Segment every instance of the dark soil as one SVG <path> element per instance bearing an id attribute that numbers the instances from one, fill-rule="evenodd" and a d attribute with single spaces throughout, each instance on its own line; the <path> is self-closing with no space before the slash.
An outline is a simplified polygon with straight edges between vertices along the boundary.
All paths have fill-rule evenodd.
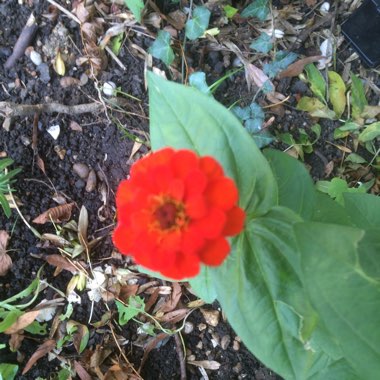
<path id="1" fill-rule="evenodd" d="M 57 205 L 54 199 L 57 193 L 76 205 L 71 219 L 77 220 L 82 204 L 89 212 L 89 235 L 103 238 L 91 255 L 93 269 L 105 263 L 118 267 L 127 267 L 129 262 L 115 255 L 111 237 L 115 214 L 114 193 L 119 182 L 128 176 L 130 164 L 149 149 L 143 145 L 130 160 L 134 141 L 127 137 L 131 135 L 144 139 L 148 130 L 147 109 L 147 96 L 144 86 L 144 62 L 125 45 L 118 56 L 128 70 L 124 73 L 111 58 L 106 69 L 98 76 L 99 84 L 111 80 L 126 93 L 138 98 L 141 102 L 125 98 L 128 113 L 123 114 L 112 111 L 81 115 L 39 114 L 36 141 L 33 135 L 33 116 L 15 118 L 8 132 L 0 127 L 0 153 L 5 152 L 22 170 L 13 186 L 23 215 L 29 222 L 46 210 Z M 10 70 L 2 69 L 31 11 L 39 15 L 47 12 L 49 3 L 41 1 L 31 5 L 21 5 L 11 0 L 5 0 L 0 5 L 1 22 L 0 31 L 0 100 L 23 104 L 32 104 L 56 102 L 67 105 L 86 104 L 98 99 L 98 92 L 92 79 L 80 87 L 61 88 L 59 76 L 55 73 L 49 60 L 43 74 L 24 54 Z M 216 327 L 206 325 L 202 314 L 197 309 L 187 320 L 194 327 L 191 333 L 183 335 L 187 353 L 197 361 L 212 360 L 222 364 L 218 370 L 206 370 L 209 379 L 245 379 L 272 380 L 279 378 L 255 359 L 235 335 L 227 321 L 221 319 Z M 14 264 L 8 274 L 0 279 L 0 300 L 4 300 L 26 288 L 45 262 L 41 256 L 58 252 L 54 248 L 43 245 L 13 210 L 10 220 L 0 211 L 0 230 L 7 230 L 11 237 L 8 249 Z M 175 338 L 169 338 L 158 348 L 151 351 L 140 373 L 145 380 L 180 379 L 180 366 Z M 195 47 L 188 50 L 188 60 L 195 69 L 204 69 L 210 84 L 233 66 L 231 61 L 227 66 L 225 55 Z M 330 139 L 334 126 L 325 122 L 322 136 L 314 153 L 306 158 L 315 179 L 323 178 L 327 162 L 340 159 L 341 152 L 325 142 Z M 32 44 L 39 52 L 57 23 L 62 22 L 68 30 L 71 38 L 67 49 L 75 55 L 82 45 L 78 25 L 60 13 L 57 20 L 40 19 L 40 26 Z M 243 105 L 251 100 L 248 96 L 243 72 L 226 79 L 214 96 L 227 106 L 239 99 Z M 6 349 L 2 349 L 0 362 L 17 363 L 21 370 L 37 348 L 47 338 L 25 333 L 25 338 L 16 354 Z M 314 122 L 290 107 L 283 116 L 277 115 L 272 131 L 293 132 L 300 127 L 309 128 Z M 116 333 L 130 341 L 123 349 L 128 359 L 138 369 L 145 350 L 133 344 L 137 339 L 137 325 L 132 323 Z M 59 359 L 50 360 L 45 356 L 24 376 L 18 374 L 17 379 L 53 378 L 53 374 L 61 370 Z M 64 292 L 73 274 L 65 270 L 55 276 L 53 266 L 45 265 L 42 278 L 53 287 Z M 89 349 L 94 350 L 97 345 L 117 351 L 115 345 L 104 337 L 110 335 L 107 326 L 97 329 L 89 325 L 90 331 Z M 72 170 L 75 163 L 85 164 L 97 172 L 97 187 L 92 191 L 86 191 L 86 183 Z M 91 314 L 91 302 L 83 291 L 81 304 L 75 307 L 71 319 L 87 325 Z M 129 41 L 145 50 L 152 39 L 131 32 Z M 93 308 L 91 322 L 99 321 L 108 308 L 101 301 Z M 67 64 L 67 75 L 79 79 L 87 68 Z M 198 367 L 188 364 L 186 368 L 188 379 L 205 379 Z M 71 345 L 61 351 L 61 358 L 82 360 Z M 48 286 L 37 300 L 57 298 L 56 292 Z M 60 125 L 60 136 L 55 141 L 46 130 L 53 125 Z M 55 233 L 52 224 L 34 226 L 41 232 Z M 292 94 L 298 94 L 299 90 L 294 83 L 285 90 Z M 73 121 L 82 127 L 82 131 L 73 130 L 70 125 Z M 7 343 L 10 338 L 2 333 L 0 343 Z M 242 28 L 252 36 L 252 30 L 243 24 Z M 39 158 L 43 161 L 45 173 L 40 169 Z M 108 196 L 102 200 L 101 187 Z M 115 312 L 114 302 L 107 305 Z"/>

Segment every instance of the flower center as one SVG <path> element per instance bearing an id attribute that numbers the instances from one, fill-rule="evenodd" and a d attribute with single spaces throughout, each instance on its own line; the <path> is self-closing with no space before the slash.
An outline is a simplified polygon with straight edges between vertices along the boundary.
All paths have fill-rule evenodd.
<path id="1" fill-rule="evenodd" d="M 169 229 L 172 227 L 176 224 L 177 208 L 173 203 L 166 203 L 155 210 L 154 215 L 159 224 L 161 229 Z"/>
<path id="2" fill-rule="evenodd" d="M 175 229 L 180 229 L 187 224 L 187 217 L 185 213 L 184 206 L 182 203 L 172 199 L 161 199 L 160 203 L 153 212 L 153 216 L 155 220 L 156 227 L 162 231 L 167 231 Z"/>

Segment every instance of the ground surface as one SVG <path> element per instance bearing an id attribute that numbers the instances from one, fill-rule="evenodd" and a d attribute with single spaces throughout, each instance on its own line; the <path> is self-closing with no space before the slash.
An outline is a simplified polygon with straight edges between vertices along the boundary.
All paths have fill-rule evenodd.
<path id="1" fill-rule="evenodd" d="M 119 103 L 125 112 L 117 112 L 115 104 L 106 113 L 102 111 L 80 114 L 41 113 L 37 119 L 32 115 L 13 118 L 9 130 L 0 128 L 0 152 L 12 158 L 22 170 L 13 186 L 23 215 L 29 222 L 48 209 L 58 205 L 57 201 L 75 203 L 70 220 L 78 221 L 80 207 L 85 206 L 88 212 L 88 231 L 90 237 L 101 237 L 100 243 L 90 252 L 92 268 L 127 268 L 130 263 L 116 252 L 111 241 L 115 213 L 114 194 L 119 182 L 128 175 L 130 164 L 148 151 L 148 146 L 134 142 L 131 135 L 148 143 L 147 95 L 144 85 L 144 56 L 138 55 L 139 49 L 145 52 L 155 34 L 149 31 L 140 34 L 131 30 L 118 56 L 126 68 L 124 72 L 110 56 L 94 82 L 87 65 L 79 66 L 74 62 L 83 46 L 78 25 L 71 19 L 58 11 L 57 18 L 50 19 L 40 15 L 53 13 L 47 2 L 28 2 L 22 5 L 10 0 L 5 0 L 0 5 L 2 20 L 0 28 L 0 100 L 19 104 L 59 103 L 67 106 L 99 102 L 99 92 L 95 86 L 111 80 L 124 92 L 136 98 L 120 96 Z M 39 345 L 46 341 L 47 337 L 20 332 L 24 338 L 15 353 L 5 349 L 1 351 L 1 362 L 20 364 L 20 371 L 16 379 L 52 378 L 61 368 L 63 363 L 70 364 L 77 363 L 95 378 L 101 373 L 111 378 L 124 379 L 120 373 L 132 373 L 131 366 L 137 369 L 141 366 L 140 376 L 145 379 L 181 379 L 180 358 L 181 344 L 172 337 L 156 342 L 144 334 L 139 334 L 137 322 L 130 323 L 121 328 L 111 320 L 103 326 L 95 325 L 108 311 L 117 320 L 115 302 L 91 302 L 86 291 L 79 292 L 82 304 L 76 304 L 70 319 L 89 327 L 90 338 L 86 349 L 80 356 L 71 342 L 66 343 L 61 351 L 42 358 L 24 375 L 19 374 Z M 186 320 L 186 330 L 183 336 L 188 361 L 203 361 L 198 365 L 186 364 L 187 379 L 279 379 L 276 375 L 259 363 L 247 350 L 223 318 L 222 312 L 216 304 L 195 309 Z M 0 230 L 6 230 L 11 237 L 8 248 L 13 264 L 8 274 L 0 278 L 0 300 L 4 300 L 26 288 L 46 261 L 46 256 L 59 253 L 53 244 L 39 241 L 13 210 L 10 220 L 0 213 Z M 309 91 L 298 79 L 286 79 L 277 84 L 290 98 L 285 108 L 278 112 L 269 111 L 267 117 L 274 116 L 273 131 L 297 133 L 298 128 L 310 128 L 314 121 L 294 109 L 296 97 Z M 189 46 L 187 62 L 194 70 L 203 69 L 210 84 L 233 66 L 235 55 L 208 50 L 207 43 Z M 334 123 L 322 122 L 322 135 L 316 144 L 313 153 L 304 158 L 315 180 L 325 178 L 327 163 L 332 162 L 339 163 L 344 153 L 331 144 Z M 84 73 L 89 78 L 79 86 L 63 87 L 59 76 L 52 67 L 51 59 L 43 49 L 58 22 L 63 22 L 68 32 L 65 48 L 66 76 L 79 79 Z M 39 27 L 35 37 L 30 43 L 41 55 L 47 65 L 37 68 L 25 54 L 8 71 L 4 66 L 31 11 L 39 15 Z M 173 291 L 169 284 L 155 282 L 146 275 L 128 277 L 118 294 L 140 294 L 147 300 L 152 298 L 151 313 L 157 301 L 167 299 Z M 73 276 L 72 272 L 59 265 L 45 264 L 41 277 L 49 286 L 39 294 L 37 301 L 59 298 L 55 288 L 65 293 Z M 227 106 L 238 100 L 245 106 L 253 96 L 248 92 L 243 72 L 239 72 L 223 82 L 214 96 Z M 253 25 L 242 22 L 232 24 L 230 33 L 235 43 L 251 39 L 255 31 Z M 96 172 L 96 185 L 86 191 L 87 179 L 81 179 L 73 168 L 79 162 Z M 195 298 L 183 284 L 180 298 L 170 311 L 182 309 Z M 32 224 L 41 233 L 55 233 L 51 223 L 41 225 Z M 171 2 L 157 2 L 163 13 L 177 9 Z M 55 140 L 48 132 L 48 128 L 59 124 L 60 134 Z M 343 44 L 339 64 L 352 53 Z M 176 321 L 165 323 L 167 328 L 180 327 L 184 316 Z M 210 310 L 219 317 L 215 323 L 205 317 Z M 52 334 L 55 321 L 48 322 L 49 339 L 56 335 Z M 107 355 L 96 363 L 94 357 L 108 350 Z M 1 334 L 0 343 L 8 343 L 9 335 Z M 302 54 L 313 48 L 310 44 L 299 49 Z M 310 15 L 316 10 L 305 6 L 302 10 Z M 280 141 L 273 145 L 281 150 L 286 148 Z M 284 6 L 284 2 L 273 2 L 281 10 Z M 144 357 L 149 344 L 155 348 Z M 65 304 L 58 308 L 61 314 L 66 311 Z M 355 60 L 352 66 L 359 70 L 360 64 Z M 164 68 L 158 61 L 154 61 L 155 67 Z M 372 101 L 375 105 L 378 99 L 372 94 Z"/>

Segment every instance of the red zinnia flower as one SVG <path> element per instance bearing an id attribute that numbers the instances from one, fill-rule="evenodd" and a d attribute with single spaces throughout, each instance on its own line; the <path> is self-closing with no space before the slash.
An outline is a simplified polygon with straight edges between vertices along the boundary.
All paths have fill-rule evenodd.
<path id="1" fill-rule="evenodd" d="M 162 275 L 175 279 L 181 279 L 198 275 L 200 268 L 200 263 L 211 266 L 219 266 L 229 253 L 230 247 L 226 237 L 236 235 L 242 230 L 245 217 L 244 211 L 237 206 L 238 190 L 233 181 L 225 176 L 221 165 L 213 158 L 208 156 L 200 157 L 190 150 L 176 150 L 165 148 L 140 160 L 132 166 L 129 179 L 121 182 L 117 191 L 116 200 L 118 216 L 118 224 L 113 236 L 114 243 L 122 253 L 131 255 L 137 263 L 153 271 L 159 271 Z"/>

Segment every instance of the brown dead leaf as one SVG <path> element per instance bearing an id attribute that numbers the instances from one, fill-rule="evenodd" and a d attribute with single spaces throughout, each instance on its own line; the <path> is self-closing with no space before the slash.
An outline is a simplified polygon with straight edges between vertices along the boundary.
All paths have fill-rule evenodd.
<path id="1" fill-rule="evenodd" d="M 10 334 L 8 335 L 14 334 L 28 326 L 35 320 L 38 315 L 40 311 L 38 310 L 33 310 L 23 314 L 19 317 L 17 318 L 16 322 L 11 325 L 8 329 L 3 332 L 6 334 Z"/>
<path id="2" fill-rule="evenodd" d="M 12 352 L 16 352 L 20 347 L 25 336 L 23 334 L 15 333 L 16 334 L 12 334 L 9 340 L 9 345 L 10 349 Z"/>
<path id="3" fill-rule="evenodd" d="M 22 375 L 26 374 L 37 361 L 55 348 L 56 344 L 55 340 L 50 339 L 50 340 L 45 341 L 43 344 L 38 347 L 36 352 L 31 356 L 22 372 Z"/>
<path id="4" fill-rule="evenodd" d="M 161 322 L 167 323 L 168 322 L 172 323 L 176 323 L 184 318 L 189 312 L 189 310 L 187 309 L 177 309 L 161 316 L 158 316 L 155 318 Z"/>
<path id="5" fill-rule="evenodd" d="M 61 223 L 70 219 L 71 215 L 72 209 L 75 204 L 74 202 L 71 203 L 57 206 L 49 209 L 43 213 L 41 214 L 33 220 L 33 223 L 40 224 L 44 224 L 48 222 Z"/>
<path id="6" fill-rule="evenodd" d="M 315 62 L 316 62 L 323 58 L 324 57 L 320 55 L 318 56 L 312 56 L 301 59 L 295 62 L 288 66 L 289 67 L 278 74 L 278 78 L 281 79 L 287 77 L 295 77 L 299 75 L 303 72 L 305 65 Z"/>
<path id="7" fill-rule="evenodd" d="M 88 373 L 84 367 L 77 361 L 74 361 L 74 367 L 77 375 L 80 379 L 81 380 L 92 380 L 92 378 Z"/>
<path id="8" fill-rule="evenodd" d="M 11 267 L 12 265 L 12 260 L 10 256 L 6 253 L 6 248 L 8 243 L 9 237 L 8 233 L 4 230 L 0 230 L 0 276 L 5 276 Z"/>
<path id="9" fill-rule="evenodd" d="M 166 303 L 164 303 L 160 309 L 158 311 L 165 313 L 172 311 L 175 309 L 182 295 L 182 292 L 181 287 L 178 283 L 174 282 L 173 285 L 173 289 L 171 294 Z"/>
<path id="10" fill-rule="evenodd" d="M 62 269 L 66 270 L 74 274 L 78 273 L 79 272 L 77 268 L 66 258 L 60 255 L 56 254 L 52 254 L 50 255 L 44 256 L 44 258 L 49 264 L 59 268 Z"/>
<path id="11" fill-rule="evenodd" d="M 36 157 L 36 161 L 37 165 L 44 174 L 46 174 L 44 161 L 43 161 L 41 157 L 37 154 Z"/>
<path id="12" fill-rule="evenodd" d="M 140 368 L 139 368 L 138 372 L 140 372 L 145 363 L 146 359 L 147 359 L 150 352 L 155 348 L 156 348 L 159 343 L 165 339 L 169 338 L 168 334 L 164 333 L 160 333 L 149 341 L 145 347 L 144 354 L 140 364 Z"/>
<path id="13" fill-rule="evenodd" d="M 305 3 L 306 1 L 306 5 L 309 5 L 307 6 L 312 7 L 316 5 L 317 1 L 318 0 L 306 0 Z"/>
<path id="14" fill-rule="evenodd" d="M 81 132 L 83 132 L 83 130 L 81 126 L 76 122 L 75 121 L 71 121 L 69 126 L 71 130 Z"/>

